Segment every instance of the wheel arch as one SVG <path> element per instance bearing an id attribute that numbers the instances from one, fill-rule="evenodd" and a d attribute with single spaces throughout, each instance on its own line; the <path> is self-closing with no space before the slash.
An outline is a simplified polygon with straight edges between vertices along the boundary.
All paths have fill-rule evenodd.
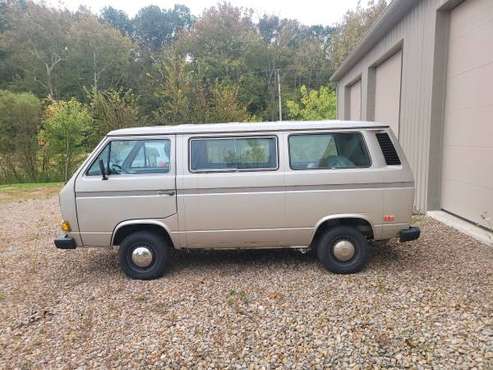
<path id="1" fill-rule="evenodd" d="M 124 238 L 134 232 L 141 231 L 153 231 L 160 234 L 167 239 L 171 247 L 175 249 L 175 243 L 172 238 L 170 231 L 166 224 L 156 220 L 132 220 L 124 221 L 117 225 L 114 230 L 112 234 L 111 242 L 111 246 L 115 245 L 119 245 Z"/>
<path id="2" fill-rule="evenodd" d="M 314 247 L 313 246 L 321 235 L 327 230 L 335 226 L 342 225 L 355 227 L 368 239 L 373 239 L 375 235 L 375 229 L 373 225 L 370 221 L 365 215 L 359 214 L 337 214 L 322 218 L 316 225 L 314 229 L 315 230 L 311 238 L 310 247 Z"/>

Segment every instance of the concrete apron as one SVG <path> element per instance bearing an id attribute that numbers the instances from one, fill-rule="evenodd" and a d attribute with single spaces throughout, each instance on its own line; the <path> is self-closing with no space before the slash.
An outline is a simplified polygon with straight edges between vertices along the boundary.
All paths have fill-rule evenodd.
<path id="1" fill-rule="evenodd" d="M 439 211 L 436 210 L 432 211 L 428 211 L 427 215 L 465 234 L 470 236 L 475 239 L 490 246 L 493 246 L 493 233 L 486 230 L 474 224 L 448 213 L 444 211 Z"/>

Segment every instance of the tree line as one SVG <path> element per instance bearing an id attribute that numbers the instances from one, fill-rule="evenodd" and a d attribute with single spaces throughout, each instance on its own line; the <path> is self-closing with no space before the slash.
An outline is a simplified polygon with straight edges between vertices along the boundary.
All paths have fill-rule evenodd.
<path id="1" fill-rule="evenodd" d="M 94 14 L 84 7 L 74 12 L 24 0 L 0 0 L 0 182 L 65 180 L 100 139 L 112 129 L 139 125 L 247 121 L 269 121 L 279 119 L 278 83 L 281 87 L 282 119 L 319 119 L 335 117 L 335 94 L 329 79 L 334 70 L 386 6 L 385 0 L 379 0 L 347 12 L 339 24 L 332 26 L 306 26 L 294 20 L 268 15 L 256 17 L 252 10 L 221 3 L 206 10 L 196 18 L 184 4 L 165 9 L 153 5 L 142 8 L 132 19 L 123 11 L 110 7 L 104 8 L 100 14 Z"/>

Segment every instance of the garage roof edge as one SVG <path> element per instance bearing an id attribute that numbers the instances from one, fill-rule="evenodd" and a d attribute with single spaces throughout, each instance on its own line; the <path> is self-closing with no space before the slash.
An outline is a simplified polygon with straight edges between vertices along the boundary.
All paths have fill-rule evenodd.
<path id="1" fill-rule="evenodd" d="M 331 77 L 330 80 L 336 82 L 342 79 L 347 72 L 377 43 L 386 35 L 388 31 L 398 23 L 407 13 L 411 9 L 421 0 L 393 0 L 383 13 L 371 27 L 360 42 L 350 53 L 344 60 Z"/>

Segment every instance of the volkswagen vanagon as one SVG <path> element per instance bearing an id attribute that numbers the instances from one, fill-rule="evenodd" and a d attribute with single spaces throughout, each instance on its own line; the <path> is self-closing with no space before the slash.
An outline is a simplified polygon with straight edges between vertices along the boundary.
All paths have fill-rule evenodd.
<path id="1" fill-rule="evenodd" d="M 336 273 L 355 273 L 367 264 L 369 243 L 397 237 L 403 242 L 419 238 L 419 228 L 410 226 L 415 187 L 412 173 L 404 154 L 388 125 L 368 122 L 318 121 L 312 122 L 233 123 L 128 128 L 109 132 L 60 192 L 63 236 L 55 240 L 56 247 L 63 249 L 118 246 L 119 261 L 124 272 L 132 278 L 149 279 L 159 277 L 168 269 L 173 249 L 301 248 L 314 251 L 325 268 Z"/>

